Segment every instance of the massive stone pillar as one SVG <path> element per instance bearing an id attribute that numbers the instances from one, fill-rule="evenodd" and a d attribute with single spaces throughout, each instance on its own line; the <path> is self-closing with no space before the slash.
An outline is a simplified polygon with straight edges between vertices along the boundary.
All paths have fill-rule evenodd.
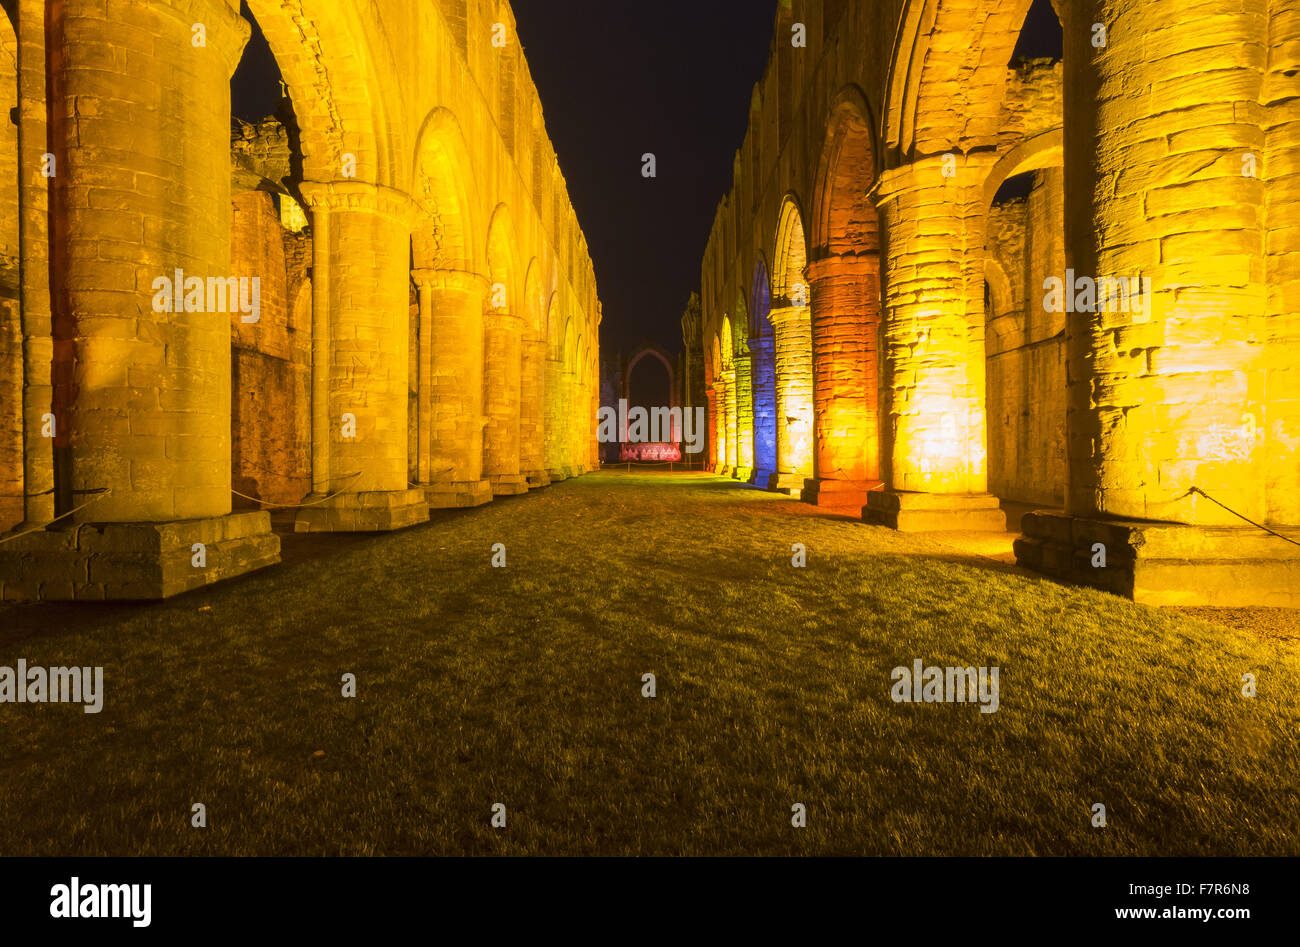
<path id="1" fill-rule="evenodd" d="M 313 244 L 312 491 L 295 518 L 296 531 L 371 531 L 396 529 L 428 520 L 428 504 L 423 490 L 408 486 L 409 258 L 412 211 L 410 199 L 398 192 L 372 184 L 352 181 L 304 184 L 301 191 L 311 211 Z"/>
<path id="2" fill-rule="evenodd" d="M 427 471 L 422 465 L 421 482 L 430 508 L 474 507 L 492 500 L 491 484 L 483 475 L 483 303 L 488 291 L 488 281 L 480 275 L 461 271 L 420 269 L 412 273 L 420 292 L 422 340 L 427 339 L 427 352 L 421 352 L 422 376 L 427 374 L 428 385 L 421 383 L 420 402 L 427 405 L 427 424 L 423 419 L 419 434 L 422 454 L 428 453 Z"/>
<path id="3" fill-rule="evenodd" d="M 714 383 L 710 382 L 705 384 L 705 396 L 707 409 L 706 416 L 709 429 L 707 448 L 707 464 L 706 469 L 712 472 L 716 472 L 721 464 L 719 451 L 722 440 L 720 436 L 720 417 L 719 400 Z"/>
<path id="4" fill-rule="evenodd" d="M 774 361 L 776 405 L 776 471 L 768 480 L 768 488 L 799 498 L 806 480 L 813 476 L 813 397 L 812 342 L 810 315 L 807 305 L 772 308 L 769 318 L 774 328 Z"/>
<path id="5" fill-rule="evenodd" d="M 747 353 L 735 356 L 733 361 L 734 377 L 734 390 L 736 425 L 735 430 L 737 457 L 732 476 L 742 481 L 749 482 L 754 470 L 753 446 L 754 442 L 754 423 L 751 356 Z"/>
<path id="6" fill-rule="evenodd" d="M 570 475 L 564 460 L 564 450 L 568 435 L 568 418 L 565 402 L 563 361 L 549 358 L 546 363 L 546 381 L 545 460 L 547 477 L 551 483 L 567 479 Z"/>
<path id="7" fill-rule="evenodd" d="M 736 374 L 734 368 L 721 373 L 724 386 L 724 409 L 726 448 L 724 475 L 734 477 L 738 467 L 738 428 L 736 386 Z"/>
<path id="8" fill-rule="evenodd" d="M 803 499 L 816 504 L 851 504 L 860 508 L 867 500 L 868 492 L 879 485 L 879 442 L 877 412 L 877 336 L 879 329 L 879 261 L 875 255 L 827 257 L 810 263 L 806 269 L 811 297 L 815 452 L 814 461 L 815 477 L 806 481 Z"/>
<path id="9" fill-rule="evenodd" d="M 1170 30 L 1168 5 L 1137 0 L 1080 0 L 1067 9 L 1065 132 L 1067 274 L 1074 277 L 1068 327 L 1070 401 L 1067 422 L 1069 481 L 1065 514 L 1028 514 L 1016 549 L 1020 563 L 1157 604 L 1300 605 L 1300 562 L 1296 547 L 1243 521 L 1294 527 L 1300 521 L 1293 489 L 1300 457 L 1295 299 L 1270 294 L 1296 265 L 1271 253 L 1286 247 L 1296 221 L 1285 178 L 1294 165 L 1294 126 L 1270 107 L 1295 92 L 1297 29 L 1286 12 L 1264 29 L 1266 1 L 1198 5 Z M 1108 26 L 1106 49 L 1100 53 L 1071 33 L 1097 22 Z M 1139 281 L 1119 292 L 1118 278 Z"/>
<path id="10" fill-rule="evenodd" d="M 205 0 L 141 4 L 122 0 L 65 0 L 47 26 L 46 37 L 56 68 L 48 88 L 49 144 L 58 171 L 52 180 L 50 295 L 55 388 L 47 420 L 54 433 L 56 511 L 66 528 L 34 532 L 0 546 L 0 581 L 5 599 L 158 599 L 278 561 L 279 545 L 265 512 L 230 514 L 230 314 L 204 293 L 177 309 L 169 281 L 230 277 L 229 81 L 249 28 L 228 3 Z M 207 46 L 197 49 L 190 43 L 196 15 L 206 24 Z M 38 355 L 43 346 L 28 343 L 29 354 Z"/>
<path id="11" fill-rule="evenodd" d="M 546 471 L 545 450 L 545 400 L 547 345 L 545 338 L 528 338 L 522 342 L 522 367 L 520 421 L 520 466 L 529 488 L 546 487 L 550 481 Z"/>
<path id="12" fill-rule="evenodd" d="M 503 310 L 489 310 L 485 315 L 485 393 L 484 470 L 491 482 L 494 495 L 514 495 L 528 492 L 528 484 L 520 469 L 520 411 L 522 387 L 522 348 L 523 318 Z"/>
<path id="13" fill-rule="evenodd" d="M 776 469 L 776 401 L 774 363 L 774 338 L 770 335 L 754 337 L 749 340 L 749 347 L 751 352 L 753 413 L 754 472 L 749 481 L 767 487 Z"/>
<path id="14" fill-rule="evenodd" d="M 888 427 L 885 438 L 886 490 L 872 492 L 862 514 L 867 521 L 902 530 L 1005 530 L 1005 517 L 996 498 L 987 492 L 984 410 L 984 184 L 994 156 L 981 153 L 948 161 L 941 155 L 885 172 L 875 186 L 886 240 L 886 312 L 883 338 Z"/>
<path id="15" fill-rule="evenodd" d="M 18 54 L 18 143 L 20 275 L 19 301 L 22 341 L 23 519 L 18 529 L 33 529 L 51 521 L 55 514 L 53 439 L 45 435 L 45 415 L 53 410 L 53 389 L 51 373 L 53 357 L 50 286 L 50 180 L 42 174 L 43 156 L 49 150 L 46 98 L 58 91 L 47 87 L 45 0 L 20 0 L 17 24 Z"/>
<path id="16" fill-rule="evenodd" d="M 562 371 L 563 410 L 565 417 L 565 435 L 562 454 L 563 472 L 566 477 L 576 477 L 582 474 L 578 446 L 582 439 L 580 397 L 580 388 L 578 382 L 578 373 L 569 367 Z"/>

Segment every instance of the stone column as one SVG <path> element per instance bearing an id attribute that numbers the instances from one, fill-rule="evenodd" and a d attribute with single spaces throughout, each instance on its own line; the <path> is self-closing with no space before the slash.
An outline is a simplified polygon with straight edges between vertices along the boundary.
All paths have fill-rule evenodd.
<path id="1" fill-rule="evenodd" d="M 421 404 L 428 403 L 428 419 L 419 430 L 422 449 L 428 453 L 428 474 L 421 474 L 426 498 L 431 508 L 474 507 L 492 500 L 491 484 L 483 475 L 483 303 L 488 291 L 488 280 L 477 274 L 462 271 L 419 269 L 412 274 L 419 287 L 422 325 L 421 339 L 428 338 L 427 368 L 429 385 L 420 389 Z"/>
<path id="2" fill-rule="evenodd" d="M 409 261 L 412 206 L 408 196 L 387 188 L 357 181 L 302 184 L 301 190 L 313 218 L 313 363 L 312 368 L 313 490 L 296 516 L 296 531 L 373 531 L 397 529 L 428 520 L 428 504 L 423 490 L 408 486 Z"/>
<path id="3" fill-rule="evenodd" d="M 485 315 L 485 387 L 484 470 L 491 483 L 494 495 L 515 495 L 528 492 L 528 484 L 520 469 L 520 412 L 522 385 L 522 336 L 524 321 L 522 317 L 503 310 L 489 310 Z"/>
<path id="4" fill-rule="evenodd" d="M 725 403 L 724 413 L 726 428 L 726 466 L 723 471 L 726 476 L 735 477 L 739 464 L 739 432 L 736 390 L 737 386 L 735 368 L 723 372 Z"/>
<path id="5" fill-rule="evenodd" d="M 720 464 L 719 455 L 720 440 L 719 435 L 719 400 L 713 383 L 709 382 L 705 384 L 706 416 L 706 425 L 709 432 L 707 447 L 707 470 L 716 472 Z"/>
<path id="6" fill-rule="evenodd" d="M 805 480 L 813 476 L 813 386 L 811 318 L 808 306 L 785 306 L 771 309 L 769 316 L 775 335 L 774 358 L 776 401 L 776 471 L 768 480 L 768 488 L 797 497 L 801 495 Z"/>
<path id="7" fill-rule="evenodd" d="M 564 446 L 566 442 L 568 420 L 564 402 L 564 375 L 562 360 L 548 358 L 546 362 L 546 384 L 545 388 L 546 404 L 545 439 L 546 448 L 545 457 L 546 471 L 549 481 L 553 483 L 567 479 L 569 475 L 564 463 Z"/>
<path id="8" fill-rule="evenodd" d="M 581 476 L 581 471 L 578 456 L 577 444 L 580 439 L 580 420 L 579 415 L 577 373 L 568 367 L 561 372 L 561 385 L 563 393 L 562 410 L 565 418 L 564 425 L 565 434 L 562 451 L 562 470 L 566 478 Z"/>
<path id="9" fill-rule="evenodd" d="M 733 363 L 735 379 L 737 463 L 733 476 L 744 482 L 750 482 L 754 471 L 754 422 L 751 355 L 746 353 L 735 356 Z"/>
<path id="10" fill-rule="evenodd" d="M 1229 512 L 1292 532 L 1300 519 L 1294 492 L 1300 461 L 1300 390 L 1295 369 L 1300 350 L 1295 298 L 1284 293 L 1296 265 L 1273 254 L 1295 244 L 1295 192 L 1284 183 L 1295 167 L 1295 80 L 1297 25 L 1291 4 L 1274 4 L 1280 15 L 1264 20 L 1265 2 L 1196 5 L 1175 30 L 1169 28 L 1167 5 L 1126 0 L 1081 0 L 1066 8 L 1065 153 L 1090 159 L 1066 163 L 1066 272 L 1069 399 L 1067 418 L 1068 487 L 1065 514 L 1027 513 L 1015 548 L 1019 564 L 1157 604 L 1236 606 L 1300 606 L 1300 550 Z M 1071 34 L 1098 21 L 1108 26 L 1106 49 L 1100 52 Z M 1118 279 L 1139 281 L 1119 290 Z"/>
<path id="11" fill-rule="evenodd" d="M 878 255 L 828 257 L 809 264 L 806 271 L 811 299 L 814 398 L 815 476 L 806 481 L 802 499 L 818 505 L 864 505 L 869 491 L 879 486 L 879 437 L 877 403 L 877 340 L 880 316 Z"/>
<path id="12" fill-rule="evenodd" d="M 544 452 L 545 440 L 544 413 L 547 353 L 547 342 L 545 338 L 530 338 L 523 341 L 520 428 L 520 467 L 530 489 L 549 485 Z"/>
<path id="13" fill-rule="evenodd" d="M 776 425 L 775 382 L 773 358 L 774 352 L 774 339 L 770 335 L 756 337 L 749 340 L 752 362 L 754 469 L 749 481 L 766 487 L 776 470 Z"/>
<path id="14" fill-rule="evenodd" d="M 45 0 L 21 0 L 18 9 L 18 144 L 20 276 L 20 311 L 22 340 L 23 520 L 18 529 L 33 529 L 51 521 L 55 517 L 53 439 L 44 435 L 44 416 L 53 410 L 53 389 L 51 374 L 53 355 L 50 286 L 50 180 L 42 174 L 43 155 L 49 151 L 46 98 L 56 90 L 46 89 Z"/>
<path id="15" fill-rule="evenodd" d="M 44 34 L 57 65 L 48 83 L 49 145 L 57 166 L 51 180 L 50 297 L 53 362 L 56 474 L 65 526 L 95 524 L 87 528 L 38 531 L 0 546 L 0 595 L 7 599 L 158 599 L 279 561 L 279 545 L 265 512 L 231 513 L 230 405 L 231 381 L 229 304 L 199 291 L 185 304 L 186 282 L 230 277 L 229 79 L 250 30 L 228 3 L 209 0 L 141 4 L 124 0 L 67 0 Z M 206 24 L 206 47 L 191 45 L 196 16 Z M 28 493 L 46 483 L 42 449 Z M 28 18 L 42 11 L 24 5 L 23 37 L 34 39 Z M 180 274 L 182 304 L 177 311 L 173 282 Z M 33 302 L 42 309 L 39 286 L 29 283 Z M 38 355 L 44 346 L 32 343 L 27 354 Z"/>
<path id="16" fill-rule="evenodd" d="M 939 155 L 882 174 L 875 189 L 886 241 L 886 313 L 883 337 L 888 429 L 885 444 L 887 490 L 871 492 L 863 519 L 902 530 L 1005 530 L 1005 517 L 996 498 L 987 492 L 984 410 L 984 186 L 994 155 L 955 156 L 955 167 Z"/>

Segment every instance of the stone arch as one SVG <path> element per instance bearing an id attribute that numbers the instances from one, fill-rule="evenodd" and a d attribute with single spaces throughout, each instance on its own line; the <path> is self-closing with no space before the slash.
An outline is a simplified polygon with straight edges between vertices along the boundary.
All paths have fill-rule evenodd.
<path id="1" fill-rule="evenodd" d="M 533 338 L 541 337 L 546 328 L 543 323 L 546 303 L 545 288 L 542 276 L 543 266 L 539 257 L 533 257 L 528 265 L 524 282 L 523 308 L 521 314 L 525 319 L 525 334 Z"/>
<path id="2" fill-rule="evenodd" d="M 1003 183 L 1015 176 L 1031 171 L 1054 167 L 1060 168 L 1064 165 L 1063 129 L 1055 128 L 1020 142 L 1005 155 L 994 167 L 985 182 L 985 205 L 991 205 Z"/>
<path id="3" fill-rule="evenodd" d="M 732 320 L 730 316 L 724 314 L 722 319 L 718 337 L 720 346 L 721 358 L 721 370 L 726 371 L 731 369 L 735 352 L 733 345 L 733 339 Z"/>
<path id="4" fill-rule="evenodd" d="M 505 308 L 508 313 L 517 311 L 521 301 L 517 282 L 519 270 L 516 235 L 508 206 L 502 202 L 495 208 L 489 226 L 485 251 L 488 275 L 493 288 L 490 295 L 494 294 L 496 286 L 505 286 Z"/>
<path id="5" fill-rule="evenodd" d="M 750 284 L 749 301 L 749 334 L 751 338 L 771 335 L 772 329 L 768 316 L 771 304 L 771 282 L 766 261 L 760 251 L 756 262 Z"/>
<path id="6" fill-rule="evenodd" d="M 474 209 L 479 206 L 472 164 L 459 122 L 450 110 L 440 107 L 430 112 L 423 123 L 417 139 L 412 168 L 413 197 L 418 213 L 412 240 L 413 261 L 417 269 L 444 269 L 477 272 L 479 268 L 477 235 L 480 231 L 474 218 Z"/>
<path id="7" fill-rule="evenodd" d="M 406 170 L 398 164 L 402 152 L 385 117 L 386 90 L 396 89 L 396 81 L 384 82 L 374 65 L 379 60 L 387 61 L 387 49 L 370 42 L 353 5 L 323 0 L 248 0 L 249 9 L 263 32 L 290 91 L 298 128 L 304 180 L 323 182 L 344 180 L 343 156 L 350 153 L 356 157 L 355 180 L 400 188 Z"/>
<path id="8" fill-rule="evenodd" d="M 980 0 L 962 5 L 946 0 L 907 0 L 891 58 L 884 115 L 884 160 L 892 168 L 914 159 L 955 150 L 967 153 L 993 146 L 996 141 L 1008 63 L 1033 0 Z M 1060 16 L 1060 2 L 1054 0 L 1054 6 Z"/>
<path id="9" fill-rule="evenodd" d="M 803 286 L 802 305 L 806 305 L 806 279 L 805 270 L 808 258 L 807 240 L 800 203 L 796 195 L 789 193 L 784 199 L 778 224 L 774 254 L 775 263 L 771 277 L 771 293 L 772 305 L 790 305 L 791 294 L 800 295 L 798 287 Z"/>
<path id="10" fill-rule="evenodd" d="M 878 219 L 875 207 L 868 193 L 878 174 L 878 150 L 869 105 L 859 89 L 851 85 L 840 92 L 831 108 L 814 190 L 815 204 L 810 238 L 814 256 L 870 253 L 879 251 Z"/>

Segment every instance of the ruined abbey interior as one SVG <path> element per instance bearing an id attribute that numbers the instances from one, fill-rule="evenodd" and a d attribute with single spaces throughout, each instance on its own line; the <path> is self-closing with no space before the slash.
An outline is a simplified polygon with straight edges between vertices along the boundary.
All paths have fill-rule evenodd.
<path id="1" fill-rule="evenodd" d="M 687 345 L 700 353 L 709 414 L 711 470 L 820 505 L 860 508 L 863 520 L 903 531 L 1016 531 L 1015 558 L 1027 568 L 1155 604 L 1300 605 L 1300 347 L 1300 11 L 1292 0 L 1196 3 L 1107 0 L 873 0 L 825 4 L 795 0 L 780 4 L 766 73 L 752 94 L 747 135 L 734 160 L 733 186 L 717 210 L 701 274 L 702 322 Z M 1034 49 L 1021 33 L 1033 19 L 1057 48 Z"/>
<path id="2" fill-rule="evenodd" d="M 594 434 L 600 307 L 591 259 L 543 120 L 541 106 L 505 0 L 442 0 L 363 6 L 326 0 L 250 0 L 242 10 L 238 0 L 7 0 L 0 22 L 0 85 L 8 118 L 0 129 L 0 526 L 0 596 L 8 600 L 152 599 L 226 579 L 279 561 L 269 510 L 293 508 L 297 531 L 387 531 L 425 522 L 431 508 L 471 507 L 580 475 L 597 464 Z M 258 123 L 231 122 L 232 79 L 256 22 L 283 78 L 281 106 Z"/>

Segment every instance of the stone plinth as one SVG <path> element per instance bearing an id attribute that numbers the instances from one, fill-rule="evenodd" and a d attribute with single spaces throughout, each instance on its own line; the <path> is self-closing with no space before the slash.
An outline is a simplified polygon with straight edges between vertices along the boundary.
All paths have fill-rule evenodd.
<path id="1" fill-rule="evenodd" d="M 854 506 L 860 508 L 867 503 L 870 492 L 879 489 L 883 483 L 878 480 L 856 480 L 807 478 L 801 482 L 801 498 L 804 502 L 823 507 Z"/>
<path id="2" fill-rule="evenodd" d="M 1025 514 L 1021 522 L 1022 535 L 1013 543 L 1018 565 L 1063 580 L 1104 590 L 1145 604 L 1165 606 L 1266 607 L 1300 607 L 1300 548 L 1252 527 L 1213 527 L 1076 517 L 1060 512 L 1041 511 Z M 1300 528 L 1291 528 L 1291 534 L 1300 534 Z"/>
<path id="3" fill-rule="evenodd" d="M 430 508 L 435 509 L 476 507 L 490 502 L 493 497 L 491 484 L 486 480 L 460 482 L 442 481 L 429 484 L 423 486 L 426 499 Z"/>
<path id="4" fill-rule="evenodd" d="M 874 525 L 882 525 L 904 532 L 955 531 L 985 531 L 1004 532 L 1006 528 L 1006 516 L 1000 507 L 998 498 L 991 494 L 944 494 L 880 490 L 869 494 L 861 515 L 864 521 Z"/>
<path id="5" fill-rule="evenodd" d="M 398 491 L 378 491 L 341 494 L 317 503 L 310 496 L 298 512 L 295 522 L 295 532 L 352 531 L 363 532 L 396 530 L 428 521 L 429 504 L 425 487 Z"/>
<path id="6" fill-rule="evenodd" d="M 280 562 L 280 538 L 271 532 L 269 514 L 263 510 L 208 518 L 158 523 L 87 523 L 65 529 L 37 531 L 0 544 L 0 601 L 134 600 L 158 600 L 259 569 Z M 203 565 L 195 566 L 196 544 L 202 544 Z"/>
<path id="7" fill-rule="evenodd" d="M 778 472 L 774 472 L 769 477 L 766 484 L 768 490 L 785 494 L 795 499 L 801 499 L 805 483 L 805 478 L 797 474 Z"/>

